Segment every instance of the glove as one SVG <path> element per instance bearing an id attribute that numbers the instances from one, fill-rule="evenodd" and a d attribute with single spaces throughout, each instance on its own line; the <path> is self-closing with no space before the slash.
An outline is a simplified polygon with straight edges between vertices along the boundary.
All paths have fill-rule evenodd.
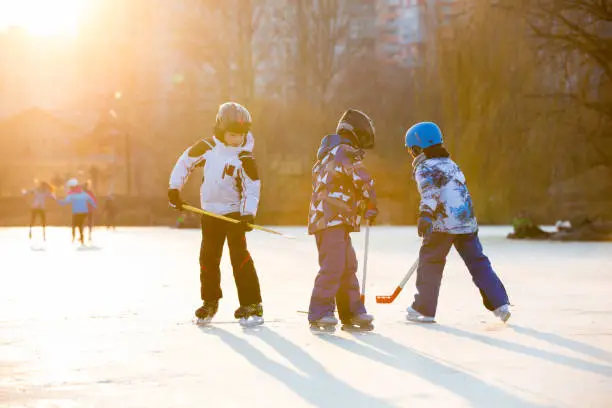
<path id="1" fill-rule="evenodd" d="M 433 217 L 430 213 L 426 212 L 422 212 L 419 216 L 417 225 L 418 235 L 420 237 L 424 237 L 430 234 L 433 230 Z"/>
<path id="2" fill-rule="evenodd" d="M 250 214 L 245 214 L 240 217 L 240 223 L 238 224 L 243 231 L 247 232 L 252 231 L 253 228 L 248 225 L 249 224 L 253 224 L 254 222 L 254 216 Z"/>
<path id="3" fill-rule="evenodd" d="M 175 189 L 169 189 L 168 191 L 168 195 L 169 205 L 173 208 L 177 210 L 182 211 L 183 209 L 183 205 L 188 203 L 183 201 L 180 197 L 180 195 L 179 190 Z"/>
<path id="4" fill-rule="evenodd" d="M 364 219 L 369 223 L 367 224 L 373 225 L 375 222 L 376 218 L 378 214 L 378 209 L 374 207 L 375 208 L 371 208 L 367 209 L 364 215 Z"/>

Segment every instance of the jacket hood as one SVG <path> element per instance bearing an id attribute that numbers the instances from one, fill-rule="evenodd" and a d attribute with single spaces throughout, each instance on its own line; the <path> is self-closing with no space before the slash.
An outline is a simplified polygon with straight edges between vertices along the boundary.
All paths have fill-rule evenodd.
<path id="1" fill-rule="evenodd" d="M 317 156 L 317 160 L 319 160 L 324 156 L 330 151 L 341 144 L 345 144 L 357 149 L 359 149 L 351 139 L 337 134 L 332 134 L 326 136 L 322 139 L 321 144 L 318 150 Z"/>

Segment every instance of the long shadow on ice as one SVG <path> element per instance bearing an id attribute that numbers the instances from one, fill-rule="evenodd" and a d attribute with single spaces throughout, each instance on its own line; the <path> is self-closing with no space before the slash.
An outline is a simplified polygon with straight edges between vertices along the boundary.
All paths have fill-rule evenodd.
<path id="1" fill-rule="evenodd" d="M 422 378 L 438 387 L 444 388 L 470 402 L 471 407 L 489 408 L 493 406 L 497 408 L 510 407 L 542 408 L 543 406 L 529 402 L 500 388 L 486 382 L 473 375 L 442 364 L 415 350 L 400 344 L 382 335 L 356 335 L 352 336 L 369 346 L 342 337 L 320 337 L 330 343 L 349 351 L 396 369 L 401 370 Z"/>
<path id="2" fill-rule="evenodd" d="M 612 377 L 612 366 L 604 365 L 590 362 L 556 353 L 534 348 L 520 344 L 475 333 L 466 331 L 452 327 L 440 325 L 414 325 L 427 330 L 433 330 L 473 340 L 508 351 L 519 353 L 576 369 L 602 375 L 608 377 Z"/>
<path id="3" fill-rule="evenodd" d="M 268 343 L 290 362 L 306 374 L 304 375 L 294 370 L 268 358 L 265 354 L 245 340 L 217 327 L 209 326 L 201 330 L 208 334 L 216 335 L 226 344 L 256 367 L 285 385 L 289 389 L 306 401 L 318 407 L 372 407 L 391 408 L 395 406 L 386 401 L 364 393 L 328 373 L 323 366 L 298 346 L 265 327 L 260 327 L 257 331 L 253 331 L 253 335 L 260 338 Z"/>
<path id="4" fill-rule="evenodd" d="M 541 331 L 531 328 L 512 324 L 510 327 L 516 332 L 525 335 L 533 337 L 540 340 L 548 342 L 555 345 L 569 349 L 575 352 L 581 353 L 604 361 L 612 364 L 612 354 L 604 350 L 588 344 L 566 338 L 557 334 Z"/>

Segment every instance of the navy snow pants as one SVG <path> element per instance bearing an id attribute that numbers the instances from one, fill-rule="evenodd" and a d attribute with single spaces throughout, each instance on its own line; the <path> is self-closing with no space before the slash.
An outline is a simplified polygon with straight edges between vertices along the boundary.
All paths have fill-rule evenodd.
<path id="1" fill-rule="evenodd" d="M 367 312 L 360 298 L 359 282 L 356 274 L 358 265 L 355 253 L 347 227 L 341 225 L 322 230 L 315 233 L 316 243 L 318 248 L 320 269 L 315 279 L 315 283 L 310 302 L 308 320 L 314 322 L 325 316 L 333 315 L 336 304 L 340 320 L 345 321 L 358 314 Z"/>
<path id="2" fill-rule="evenodd" d="M 490 261 L 484 253 L 477 233 L 469 234 L 450 234 L 439 232 L 433 232 L 424 239 L 420 251 L 416 285 L 417 291 L 412 308 L 424 315 L 430 317 L 435 317 L 443 271 L 450 248 L 454 245 L 467 267 L 474 283 L 478 288 L 482 297 L 484 306 L 491 311 L 509 302 L 508 296 L 504 286 L 499 278 L 493 270 Z"/>

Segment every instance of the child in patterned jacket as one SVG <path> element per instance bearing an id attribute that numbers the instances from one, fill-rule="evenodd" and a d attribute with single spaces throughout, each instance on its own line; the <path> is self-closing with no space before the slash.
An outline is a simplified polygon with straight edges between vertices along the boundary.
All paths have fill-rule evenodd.
<path id="1" fill-rule="evenodd" d="M 319 255 L 320 268 L 314 284 L 309 309 L 308 318 L 312 329 L 332 330 L 338 322 L 334 315 L 334 309 L 336 304 L 342 324 L 370 329 L 373 317 L 367 313 L 364 305 L 360 298 L 359 283 L 356 275 L 357 261 L 349 233 L 358 231 L 363 216 L 368 223 L 373 223 L 378 212 L 373 180 L 366 170 L 362 162 L 364 150 L 374 148 L 375 131 L 370 118 L 365 114 L 357 110 L 349 109 L 342 116 L 337 126 L 336 133 L 323 138 L 312 173 L 313 179 L 313 190 L 309 213 L 308 232 L 315 237 Z"/>
<path id="2" fill-rule="evenodd" d="M 444 147 L 442 133 L 438 126 L 431 122 L 422 122 L 410 127 L 405 136 L 405 144 L 414 158 L 413 165 L 413 172 L 421 197 L 417 229 L 419 236 L 424 237 L 420 251 L 416 285 L 417 289 L 413 304 L 407 309 L 407 320 L 426 323 L 434 322 L 443 271 L 450 248 L 453 244 L 467 266 L 474 283 L 480 291 L 485 307 L 504 322 L 510 318 L 509 300 L 504 286 L 492 268 L 490 261 L 484 253 L 478 235 L 478 225 L 474 213 L 471 198 L 467 188 L 465 176 Z"/>

